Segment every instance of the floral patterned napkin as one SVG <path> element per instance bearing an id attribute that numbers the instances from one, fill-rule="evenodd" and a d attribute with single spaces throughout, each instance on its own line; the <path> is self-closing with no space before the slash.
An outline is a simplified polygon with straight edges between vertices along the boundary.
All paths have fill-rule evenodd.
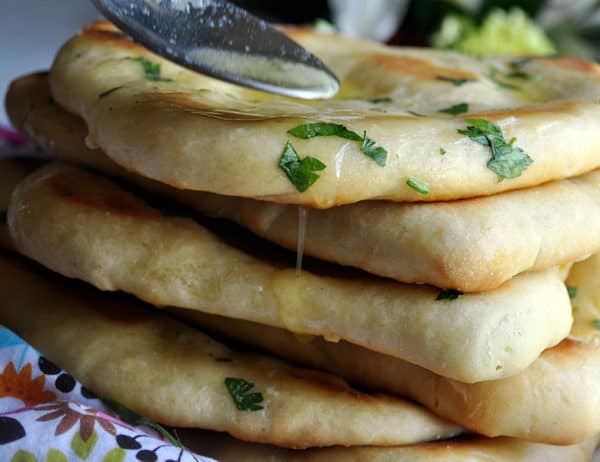
<path id="1" fill-rule="evenodd" d="M 53 363 L 8 329 L 0 327 L 0 460 L 8 462 L 61 462 L 76 461 L 121 462 L 131 461 L 154 462 L 207 462 L 212 460 L 194 454 L 167 441 L 165 437 L 147 427 L 133 426 L 118 419 L 105 403 L 73 378 L 70 374 Z"/>
<path id="2" fill-rule="evenodd" d="M 207 462 L 212 460 L 192 453 L 179 446 L 176 434 L 168 434 L 159 426 L 126 409 L 117 403 L 101 400 L 74 379 L 70 374 L 51 362 L 23 340 L 9 330 L 0 326 L 0 462 L 65 462 L 76 461 L 99 462 Z M 16 132 L 0 124 L 0 157 L 20 155 L 46 157 L 44 153 Z M 118 419 L 107 403 L 128 423 Z"/>

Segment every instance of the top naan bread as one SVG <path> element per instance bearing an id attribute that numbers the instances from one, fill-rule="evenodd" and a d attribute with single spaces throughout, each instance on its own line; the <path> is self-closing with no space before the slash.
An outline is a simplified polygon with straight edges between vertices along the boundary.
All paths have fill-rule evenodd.
<path id="1" fill-rule="evenodd" d="M 89 128 L 88 144 L 100 147 L 117 163 L 144 176 L 181 188 L 275 201 L 325 207 L 376 198 L 400 201 L 442 200 L 486 195 L 580 174 L 600 166 L 600 139 L 595 122 L 600 119 L 600 72 L 595 64 L 570 58 L 542 58 L 516 62 L 508 58 L 475 59 L 452 53 L 424 49 L 394 48 L 303 29 L 285 30 L 296 40 L 318 55 L 335 71 L 343 86 L 334 100 L 302 101 L 273 96 L 222 82 L 188 71 L 143 49 L 106 22 L 94 24 L 66 44 L 58 53 L 50 74 L 52 94 L 61 105 L 84 118 Z M 502 181 L 487 166 L 491 149 L 456 131 L 468 127 L 467 118 L 482 118 L 498 125 L 507 141 L 516 138 L 515 143 L 533 158 L 533 162 L 519 177 Z M 299 139 L 286 132 L 299 124 L 321 121 L 342 124 L 362 137 L 364 133 L 387 151 L 387 163 L 382 167 L 361 152 L 361 143 L 333 136 Z M 290 140 L 302 157 L 311 156 L 326 164 L 317 181 L 300 194 L 278 165 L 284 146 Z M 408 177 L 427 184 L 430 192 L 424 196 L 407 185 Z M 468 113 L 452 116 L 439 110 L 467 102 Z"/>

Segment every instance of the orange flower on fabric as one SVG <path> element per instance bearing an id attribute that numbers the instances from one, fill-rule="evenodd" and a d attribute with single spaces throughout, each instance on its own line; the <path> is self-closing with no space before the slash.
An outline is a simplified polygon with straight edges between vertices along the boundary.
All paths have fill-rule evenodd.
<path id="1" fill-rule="evenodd" d="M 9 362 L 3 371 L 0 375 L 0 398 L 7 397 L 12 397 L 20 400 L 27 406 L 33 406 L 37 404 L 50 402 L 56 400 L 56 396 L 54 392 L 44 390 L 45 380 L 45 376 L 41 375 L 34 379 L 31 378 L 32 372 L 32 366 L 29 362 L 24 366 L 18 374 L 13 363 Z"/>
<path id="2" fill-rule="evenodd" d="M 116 435 L 116 430 L 114 425 L 101 415 L 98 415 L 98 410 L 90 408 L 80 413 L 71 406 L 81 408 L 75 403 L 64 401 L 58 402 L 36 408 L 37 411 L 50 411 L 35 420 L 45 422 L 61 418 L 56 428 L 55 435 L 58 436 L 68 431 L 79 421 L 81 439 L 85 442 L 93 435 L 95 421 L 105 430 L 105 431 L 114 436 Z"/>

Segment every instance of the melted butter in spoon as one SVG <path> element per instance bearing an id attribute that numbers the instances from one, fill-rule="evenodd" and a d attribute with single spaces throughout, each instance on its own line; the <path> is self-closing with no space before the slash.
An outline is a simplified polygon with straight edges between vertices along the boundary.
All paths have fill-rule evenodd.
<path id="1" fill-rule="evenodd" d="M 268 90 L 272 87 L 287 87 L 296 91 L 298 95 L 319 89 L 324 90 L 324 96 L 332 96 L 337 92 L 339 85 L 331 75 L 314 67 L 276 57 L 267 57 L 209 48 L 198 48 L 190 51 L 185 55 L 185 60 L 193 64 L 205 66 L 212 69 L 216 73 L 235 82 L 237 76 L 262 82 L 263 89 Z"/>

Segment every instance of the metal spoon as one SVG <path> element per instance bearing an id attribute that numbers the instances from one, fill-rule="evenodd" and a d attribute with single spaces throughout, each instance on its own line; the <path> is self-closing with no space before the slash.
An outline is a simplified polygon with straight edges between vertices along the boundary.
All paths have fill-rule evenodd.
<path id="1" fill-rule="evenodd" d="M 224 0 L 91 0 L 105 16 L 142 45 L 168 59 L 193 70 L 219 79 L 273 93 L 305 99 L 327 98 L 336 94 L 339 88 L 338 80 L 322 61 L 261 19 Z"/>

